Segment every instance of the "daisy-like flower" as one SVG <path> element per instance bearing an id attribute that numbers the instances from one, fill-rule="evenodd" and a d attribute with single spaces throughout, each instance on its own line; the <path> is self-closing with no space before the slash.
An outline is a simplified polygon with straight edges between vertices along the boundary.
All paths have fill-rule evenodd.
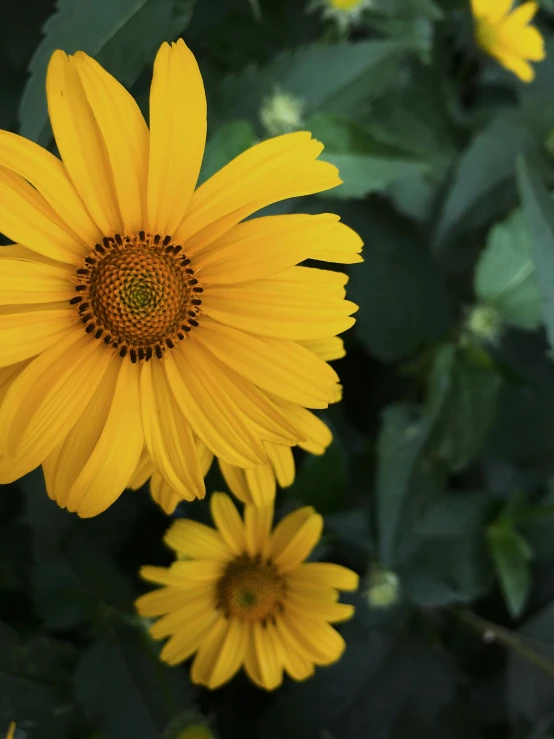
<path id="1" fill-rule="evenodd" d="M 223 477 L 229 488 L 241 502 L 257 506 L 269 505 L 273 503 L 277 487 L 289 487 L 295 480 L 295 463 L 291 447 L 266 442 L 265 447 L 269 461 L 252 468 L 244 468 L 229 464 L 221 459 L 217 461 Z M 139 489 L 150 479 L 150 490 L 153 498 L 167 514 L 172 514 L 182 498 L 155 470 L 148 453 L 144 451 L 135 474 L 128 485 L 132 489 Z M 332 441 L 332 435 L 328 427 L 312 413 L 304 410 L 301 414 L 306 439 L 299 445 L 303 450 L 321 456 Z M 312 351 L 323 360 L 328 361 L 342 358 L 345 354 L 343 341 L 339 336 L 324 340 L 306 343 Z M 202 471 L 205 477 L 211 467 L 214 456 L 204 444 L 197 439 L 197 450 L 201 464 Z"/>
<path id="2" fill-rule="evenodd" d="M 528 61 L 539 61 L 545 58 L 544 39 L 537 29 L 529 25 L 538 10 L 538 2 L 526 2 L 512 11 L 513 0 L 471 0 L 472 13 L 475 19 L 475 33 L 478 46 L 526 83 L 533 80 L 535 73 Z"/>
<path id="3" fill-rule="evenodd" d="M 311 345 L 348 329 L 356 306 L 343 299 L 345 277 L 333 271 L 295 266 L 307 259 L 347 263 L 360 261 L 361 239 L 333 215 L 286 215 L 243 220 L 270 203 L 331 188 L 340 183 L 336 167 L 317 160 L 323 146 L 304 131 L 269 139 L 245 152 L 195 190 L 206 138 L 206 102 L 201 75 L 193 55 L 182 40 L 173 45 L 163 44 L 156 58 L 150 98 L 150 131 L 130 94 L 87 54 L 54 52 L 47 73 L 47 96 L 51 122 L 61 160 L 31 142 L 9 132 L 0 132 L 0 230 L 17 244 L 2 250 L 0 272 L 0 483 L 10 482 L 43 463 L 49 496 L 81 516 L 94 516 L 108 507 L 131 481 L 145 448 L 157 473 L 180 497 L 188 500 L 205 495 L 199 444 L 227 464 L 245 468 L 268 464 L 267 443 L 289 447 L 306 442 L 311 421 L 307 408 L 323 408 L 341 397 L 336 372 L 311 350 Z"/>
<path id="4" fill-rule="evenodd" d="M 356 590 L 359 579 L 354 572 L 335 564 L 304 561 L 320 539 L 324 520 L 310 507 L 304 507 L 283 518 L 272 532 L 273 506 L 257 507 L 245 505 L 244 522 L 229 497 L 222 493 L 214 493 L 210 500 L 212 514 L 217 530 L 189 520 L 177 520 L 166 534 L 165 542 L 187 560 L 174 562 L 169 568 L 146 566 L 141 569 L 142 578 L 165 587 L 140 597 L 136 603 L 139 613 L 146 617 L 162 617 L 151 626 L 150 633 L 156 639 L 169 638 L 161 653 L 161 659 L 173 666 L 196 654 L 191 670 L 192 681 L 214 689 L 230 680 L 243 665 L 250 678 L 262 688 L 273 690 L 283 682 L 283 670 L 296 680 L 304 680 L 313 674 L 315 665 L 329 665 L 339 659 L 345 647 L 344 640 L 331 624 L 349 619 L 353 614 L 353 606 L 337 602 L 340 590 Z"/>

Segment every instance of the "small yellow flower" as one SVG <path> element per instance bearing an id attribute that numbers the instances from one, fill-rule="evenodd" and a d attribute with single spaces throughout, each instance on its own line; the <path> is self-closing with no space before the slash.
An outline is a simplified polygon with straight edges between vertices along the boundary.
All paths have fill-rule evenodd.
<path id="1" fill-rule="evenodd" d="M 475 29 L 477 43 L 487 53 L 525 82 L 533 81 L 535 72 L 529 61 L 539 61 L 545 58 L 544 40 L 540 32 L 529 24 L 539 8 L 537 2 L 526 2 L 512 11 L 513 0 L 471 0 L 471 5 L 476 24 Z"/>
<path id="2" fill-rule="evenodd" d="M 50 61 L 45 82 L 50 118 L 60 158 L 11 132 L 0 131 L 0 231 L 17 243 L 0 251 L 0 483 L 9 483 L 42 464 L 49 496 L 83 517 L 95 516 L 112 504 L 131 481 L 145 452 L 159 475 L 181 499 L 191 500 L 205 496 L 200 449 L 235 467 L 250 468 L 271 463 L 267 445 L 291 447 L 305 442 L 311 415 L 307 408 L 324 408 L 340 399 L 341 389 L 335 371 L 312 348 L 351 327 L 356 306 L 343 298 L 346 276 L 331 270 L 296 266 L 307 259 L 344 263 L 360 262 L 361 239 L 334 214 L 249 217 L 271 203 L 326 190 L 341 183 L 335 166 L 317 159 L 323 147 L 304 130 L 276 137 L 250 148 L 197 188 L 206 134 L 206 95 L 196 59 L 181 39 L 171 46 L 163 43 L 155 59 L 150 98 L 149 128 L 131 95 L 93 59 L 80 51 L 71 56 L 56 50 Z"/>
<path id="3" fill-rule="evenodd" d="M 217 530 L 190 520 L 177 520 L 166 534 L 165 541 L 174 550 L 188 555 L 193 560 L 177 561 L 168 568 L 145 566 L 140 572 L 144 579 L 165 586 L 157 591 L 141 596 L 136 603 L 139 614 L 148 617 L 161 617 L 149 630 L 154 639 L 170 638 L 161 652 L 161 658 L 170 665 L 181 663 L 196 653 L 191 670 L 192 681 L 214 689 L 230 680 L 243 665 L 250 678 L 260 687 L 271 690 L 281 685 L 284 671 L 296 680 L 304 680 L 313 674 L 315 665 L 329 665 L 339 659 L 345 647 L 344 640 L 330 624 L 350 619 L 354 606 L 338 603 L 338 590 L 355 590 L 359 579 L 354 572 L 335 564 L 304 561 L 319 541 L 324 521 L 311 507 L 304 507 L 283 518 L 272 532 L 273 507 L 245 506 L 244 522 L 229 497 L 222 493 L 214 493 L 210 500 L 212 516 Z"/>

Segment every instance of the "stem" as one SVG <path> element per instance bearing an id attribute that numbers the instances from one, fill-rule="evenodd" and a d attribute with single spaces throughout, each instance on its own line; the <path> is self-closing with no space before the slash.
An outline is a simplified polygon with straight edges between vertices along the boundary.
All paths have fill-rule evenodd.
<path id="1" fill-rule="evenodd" d="M 497 641 L 503 645 L 516 653 L 528 662 L 550 676 L 554 679 L 554 664 L 540 654 L 526 646 L 520 638 L 513 632 L 476 615 L 468 609 L 456 609 L 454 613 L 460 621 L 479 633 L 484 637 L 490 635 L 493 641 Z"/>

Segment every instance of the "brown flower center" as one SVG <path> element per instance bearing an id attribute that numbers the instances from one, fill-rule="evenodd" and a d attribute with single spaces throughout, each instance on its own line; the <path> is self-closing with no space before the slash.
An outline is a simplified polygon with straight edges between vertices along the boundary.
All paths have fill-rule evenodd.
<path id="1" fill-rule="evenodd" d="M 161 359 L 166 348 L 172 349 L 193 327 L 198 326 L 197 315 L 202 302 L 201 295 L 203 291 L 181 246 L 173 243 L 170 236 L 151 235 L 141 231 L 138 235 L 122 236 L 117 234 L 112 238 L 104 238 L 102 244 L 97 244 L 84 261 L 84 265 L 77 270 L 76 296 L 69 301 L 80 313 L 86 332 L 119 350 L 121 356 L 129 355 L 132 361 L 150 360 L 154 355 Z"/>
<path id="2" fill-rule="evenodd" d="M 286 592 L 286 582 L 273 563 L 269 560 L 263 561 L 260 555 L 252 558 L 245 554 L 230 563 L 217 584 L 217 606 L 227 617 L 234 616 L 249 621 L 261 621 L 274 620 L 276 614 L 283 610 L 283 602 Z"/>

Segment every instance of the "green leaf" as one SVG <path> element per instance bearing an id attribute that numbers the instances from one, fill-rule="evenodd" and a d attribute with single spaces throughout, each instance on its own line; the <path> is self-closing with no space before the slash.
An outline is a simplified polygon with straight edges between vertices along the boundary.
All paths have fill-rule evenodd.
<path id="1" fill-rule="evenodd" d="M 502 379 L 500 375 L 488 364 L 483 363 L 480 357 L 470 350 L 459 349 L 452 345 L 443 345 L 437 353 L 429 380 L 429 390 L 428 405 L 436 420 L 434 434 L 437 441 L 437 450 L 445 460 L 450 468 L 455 471 L 463 469 L 481 450 L 495 419 Z"/>
<path id="2" fill-rule="evenodd" d="M 216 133 L 208 139 L 199 178 L 200 184 L 218 171 L 234 158 L 252 146 L 257 142 L 256 136 L 252 126 L 248 121 L 237 120 L 227 124 L 218 129 Z"/>
<path id="3" fill-rule="evenodd" d="M 552 109 L 544 105 L 536 105 L 522 111 L 513 111 L 497 117 L 475 136 L 459 161 L 451 187 L 443 206 L 436 233 L 436 248 L 442 248 L 452 238 L 460 239 L 469 232 L 490 222 L 495 215 L 505 211 L 507 205 L 513 205 L 515 198 L 515 178 L 516 162 L 518 155 L 536 151 L 542 152 L 543 142 L 552 121 Z"/>
<path id="4" fill-rule="evenodd" d="M 353 43 L 347 41 L 334 44 L 317 44 L 282 54 L 268 65 L 262 68 L 250 67 L 239 75 L 227 78 L 214 98 L 211 110 L 213 115 L 225 120 L 246 117 L 253 121 L 258 121 L 259 110 L 263 100 L 278 88 L 302 100 L 306 116 L 317 109 L 346 115 L 388 89 L 389 82 L 398 75 L 398 66 L 407 49 L 407 44 L 387 41 L 368 41 Z"/>
<path id="5" fill-rule="evenodd" d="M 349 297 L 360 306 L 354 331 L 369 353 L 384 361 L 395 361 L 412 351 L 423 342 L 440 338 L 447 329 L 450 321 L 450 304 L 445 281 L 411 224 L 398 218 L 381 206 L 364 206 L 363 215 L 345 213 L 344 220 L 359 232 L 365 243 L 363 254 L 364 262 L 350 269 Z"/>
<path id="6" fill-rule="evenodd" d="M 531 330 L 537 329 L 541 322 L 541 298 L 538 290 L 536 269 L 531 254 L 531 244 L 522 212 L 518 209 L 504 222 L 494 227 L 489 236 L 486 249 L 482 253 L 477 264 L 475 275 L 475 291 L 479 300 L 494 307 L 506 323 L 519 328 Z"/>
<path id="7" fill-rule="evenodd" d="M 142 644 L 133 637 L 115 632 L 112 636 L 101 638 L 91 644 L 85 651 L 77 669 L 74 680 L 76 699 L 83 709 L 89 721 L 102 730 L 107 739 L 159 739 L 170 719 L 178 712 L 190 708 L 192 702 L 189 682 L 183 669 L 170 669 L 151 652 L 145 634 Z"/>
<path id="8" fill-rule="evenodd" d="M 526 226 L 531 240 L 531 253 L 536 269 L 538 288 L 542 298 L 542 313 L 550 344 L 554 347 L 554 211 L 552 200 L 537 171 L 529 162 L 521 160 L 518 165 L 518 180 Z"/>
<path id="9" fill-rule="evenodd" d="M 383 415 L 383 424 L 379 435 L 377 452 L 378 458 L 376 490 L 380 561 L 384 568 L 393 570 L 408 558 L 418 542 L 412 533 L 417 521 L 429 510 L 443 490 L 444 481 L 443 468 L 428 454 L 432 428 L 432 419 L 411 406 L 399 404 L 387 407 Z"/>
<path id="10" fill-rule="evenodd" d="M 409 560 L 397 570 L 405 597 L 422 606 L 433 607 L 469 602 L 486 593 L 492 585 L 493 575 L 485 540 L 485 517 L 491 501 L 486 491 L 464 491 L 446 492 L 416 524 L 412 536 L 417 539 Z"/>
<path id="11" fill-rule="evenodd" d="M 343 184 L 339 187 L 321 195 L 326 196 L 344 198 L 362 198 L 372 193 L 386 191 L 389 186 L 397 182 L 424 173 L 428 167 L 423 163 L 406 158 L 381 157 L 358 153 L 346 154 L 325 153 L 320 158 L 338 167 Z"/>
<path id="12" fill-rule="evenodd" d="M 491 553 L 509 611 L 515 619 L 520 616 L 527 602 L 531 587 L 530 561 L 533 555 L 529 546 L 520 534 L 514 529 L 512 521 L 500 519 L 488 527 L 488 540 Z"/>
<path id="13" fill-rule="evenodd" d="M 37 48 L 30 62 L 30 75 L 21 101 L 20 114 L 22 135 L 36 141 L 47 141 L 47 115 L 45 91 L 45 78 L 47 66 L 52 53 L 57 49 L 62 49 L 69 54 L 82 50 L 94 57 L 125 85 L 129 86 L 134 83 L 146 65 L 151 62 L 158 47 L 168 33 L 173 19 L 174 0 L 98 0 L 92 4 L 78 0 L 58 0 L 56 11 L 44 25 L 44 38 Z M 181 5 L 180 20 L 185 6 Z"/>

